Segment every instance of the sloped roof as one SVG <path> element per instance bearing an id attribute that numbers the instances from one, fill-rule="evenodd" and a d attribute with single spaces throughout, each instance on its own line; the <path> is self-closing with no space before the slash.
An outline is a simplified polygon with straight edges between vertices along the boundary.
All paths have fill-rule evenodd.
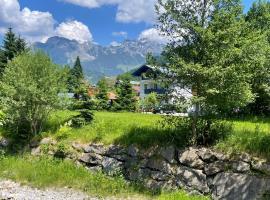
<path id="1" fill-rule="evenodd" d="M 155 68 L 153 66 L 149 65 L 143 65 L 131 74 L 134 76 L 141 76 L 141 74 L 147 72 L 148 70 L 152 70 Z"/>

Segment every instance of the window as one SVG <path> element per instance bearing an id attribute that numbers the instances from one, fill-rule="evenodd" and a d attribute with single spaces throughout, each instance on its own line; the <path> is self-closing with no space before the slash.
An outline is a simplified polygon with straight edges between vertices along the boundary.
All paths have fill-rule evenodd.
<path id="1" fill-rule="evenodd" d="M 148 85 L 146 84 L 144 84 L 144 90 L 147 90 L 148 89 Z"/>

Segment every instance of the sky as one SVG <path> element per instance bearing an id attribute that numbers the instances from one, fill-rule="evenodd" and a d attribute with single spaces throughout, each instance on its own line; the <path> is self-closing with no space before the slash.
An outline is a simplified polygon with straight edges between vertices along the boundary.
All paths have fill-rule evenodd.
<path id="1" fill-rule="evenodd" d="M 126 39 L 131 39 L 146 38 L 160 41 L 164 40 L 153 27 L 154 27 L 156 17 L 154 7 L 157 0 L 0 0 L 0 40 L 2 40 L 3 35 L 8 27 L 12 27 L 18 35 L 19 34 L 30 42 L 45 42 L 49 37 L 56 36 L 64 37 L 70 39 L 74 39 L 82 43 L 87 41 L 91 41 L 103 45 L 116 45 Z M 242 0 L 246 12 L 255 0 Z"/>

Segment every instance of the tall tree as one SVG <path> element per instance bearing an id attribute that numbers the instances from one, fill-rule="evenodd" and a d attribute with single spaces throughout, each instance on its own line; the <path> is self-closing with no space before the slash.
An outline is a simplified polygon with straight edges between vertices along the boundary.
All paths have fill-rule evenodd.
<path id="1" fill-rule="evenodd" d="M 19 36 L 18 38 L 12 30 L 10 27 L 5 35 L 3 43 L 3 47 L 0 50 L 0 74 L 3 73 L 4 70 L 6 65 L 7 65 L 8 61 L 10 61 L 16 56 L 24 52 L 28 51 L 28 49 L 26 41 Z"/>
<path id="2" fill-rule="evenodd" d="M 5 33 L 4 42 L 3 49 L 6 60 L 6 64 L 9 60 L 10 61 L 14 58 L 17 53 L 17 48 L 16 41 L 17 43 L 17 38 L 15 34 L 12 30 L 12 28 L 9 28 L 6 34 Z"/>
<path id="3" fill-rule="evenodd" d="M 82 85 L 84 80 L 84 76 L 83 71 L 80 60 L 79 55 L 76 59 L 74 66 L 71 70 L 70 68 L 70 72 L 68 80 L 68 88 L 70 92 L 74 92 L 75 93 L 75 97 L 78 98 L 78 93 L 81 88 Z"/>
<path id="4" fill-rule="evenodd" d="M 254 70 L 254 75 L 252 85 L 252 89 L 254 94 L 256 94 L 255 102 L 248 105 L 248 111 L 252 114 L 261 114 L 270 115 L 270 58 L 264 68 L 259 68 L 256 70 Z M 246 20 L 250 25 L 251 28 L 255 30 L 260 30 L 262 35 L 263 34 L 268 38 L 268 45 L 270 46 L 270 1 L 258 0 L 260 1 L 255 2 L 250 9 L 246 15 Z"/>
<path id="5" fill-rule="evenodd" d="M 117 97 L 117 102 L 122 110 L 133 111 L 134 111 L 136 107 L 136 103 L 135 96 L 133 91 L 132 86 L 130 82 L 130 80 L 128 77 L 119 81 L 119 82 L 117 90 L 118 98 Z"/>
<path id="6" fill-rule="evenodd" d="M 251 88 L 252 71 L 256 68 L 264 68 L 268 50 L 265 37 L 252 29 L 249 28 L 243 17 L 243 9 L 240 0 L 204 0 L 200 1 L 194 0 L 187 1 L 181 0 L 160 0 L 157 6 L 157 10 L 159 17 L 159 22 L 158 26 L 161 32 L 169 38 L 171 42 L 165 50 L 164 54 L 167 59 L 167 69 L 166 80 L 177 86 L 192 89 L 193 96 L 190 101 L 193 106 L 192 119 L 192 133 L 195 138 L 197 135 L 197 124 L 198 118 L 202 113 L 210 115 L 213 114 L 224 114 L 236 109 L 243 107 L 253 101 L 254 97 Z"/>
<path id="7" fill-rule="evenodd" d="M 99 109 L 107 109 L 108 107 L 108 86 L 107 82 L 105 78 L 103 78 L 99 80 L 97 84 L 98 93 L 97 93 L 96 97 L 99 101 L 99 106 L 98 104 Z"/>

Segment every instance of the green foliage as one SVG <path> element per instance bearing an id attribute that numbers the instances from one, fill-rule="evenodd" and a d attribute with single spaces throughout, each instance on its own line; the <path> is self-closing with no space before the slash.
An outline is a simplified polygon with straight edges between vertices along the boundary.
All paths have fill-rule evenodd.
<path id="1" fill-rule="evenodd" d="M 85 90 L 85 86 L 83 80 L 84 82 L 84 77 L 83 70 L 81 64 L 80 59 L 81 58 L 77 57 L 73 68 L 69 69 L 66 67 L 69 72 L 67 83 L 68 88 L 69 92 L 71 92 L 75 93 L 75 95 L 78 99 L 78 97 L 82 91 L 83 90 Z"/>
<path id="2" fill-rule="evenodd" d="M 199 118 L 197 122 L 197 128 L 198 134 L 193 136 L 192 131 L 192 123 L 193 123 L 192 119 L 188 118 L 181 118 L 170 116 L 165 116 L 163 121 L 161 123 L 164 128 L 169 127 L 177 132 L 182 133 L 186 133 L 182 139 L 183 140 L 185 140 L 185 145 L 213 145 L 219 142 L 224 140 L 231 134 L 232 130 L 232 124 L 229 122 L 221 120 L 213 119 L 209 119 Z"/>
<path id="3" fill-rule="evenodd" d="M 134 111 L 136 108 L 136 102 L 135 95 L 133 92 L 132 86 L 129 78 L 125 78 L 125 79 L 120 80 L 117 86 L 117 93 L 118 95 L 117 102 L 119 106 L 119 109 L 129 111 Z"/>
<path id="4" fill-rule="evenodd" d="M 12 28 L 9 28 L 4 37 L 3 46 L 4 47 L 0 48 L 0 76 L 3 72 L 9 60 L 10 61 L 16 56 L 24 52 L 26 52 L 29 50 L 25 41 L 25 40 L 20 37 L 17 37 L 12 30 Z"/>
<path id="5" fill-rule="evenodd" d="M 29 139 L 33 136 L 41 132 L 44 128 L 45 123 L 51 111 L 59 105 L 59 98 L 58 93 L 62 91 L 61 72 L 60 68 L 51 62 L 51 60 L 44 54 L 40 52 L 30 53 L 20 55 L 8 63 L 1 82 L 0 84 L 1 90 L 0 98 L 2 110 L 5 114 L 5 124 L 10 130 L 13 136 L 23 139 Z"/>
<path id="6" fill-rule="evenodd" d="M 145 98 L 141 100 L 140 105 L 142 109 L 148 111 L 152 111 L 159 105 L 159 101 L 156 93 L 150 93 L 150 94 L 145 97 Z"/>
<path id="7" fill-rule="evenodd" d="M 79 128 L 85 126 L 85 125 L 90 123 L 93 120 L 94 116 L 93 112 L 87 109 L 82 109 L 84 110 L 79 110 L 80 112 L 80 114 L 72 118 L 72 127 Z"/>
<path id="8" fill-rule="evenodd" d="M 254 72 L 252 84 L 252 90 L 255 95 L 256 93 L 255 101 L 247 107 L 246 111 L 250 114 L 260 114 L 269 115 L 270 111 L 270 72 L 270 62 L 269 57 L 264 68 L 259 68 L 253 71 Z M 249 24 L 252 29 L 259 30 L 259 33 L 267 36 L 268 42 L 268 46 L 270 46 L 270 2 L 262 0 L 259 0 L 252 5 L 246 16 L 246 20 Z"/>
<path id="9" fill-rule="evenodd" d="M 104 110 L 108 109 L 108 85 L 105 78 L 103 78 L 99 80 L 97 84 L 98 92 L 96 96 L 96 97 L 98 101 L 98 109 L 100 110 Z"/>
<path id="10" fill-rule="evenodd" d="M 169 45 L 165 53 L 168 63 L 169 75 L 176 74 L 170 81 L 177 83 L 197 91 L 197 96 L 192 99 L 195 104 L 199 104 L 200 110 L 210 113 L 214 113 L 218 112 L 223 113 L 229 112 L 234 109 L 243 107 L 254 100 L 254 95 L 251 88 L 251 82 L 253 74 L 253 70 L 264 69 L 267 56 L 269 49 L 264 35 L 248 26 L 244 19 L 241 2 L 237 0 L 220 0 L 204 3 L 198 3 L 194 0 L 194 3 L 179 3 L 175 0 L 170 0 L 165 3 L 159 2 L 159 9 L 165 9 L 165 12 L 160 12 L 160 29 L 168 35 L 175 42 L 182 37 L 182 42 L 178 45 L 173 44 Z M 170 22 L 175 19 L 174 23 Z M 200 17 L 196 17 L 197 13 Z"/>

